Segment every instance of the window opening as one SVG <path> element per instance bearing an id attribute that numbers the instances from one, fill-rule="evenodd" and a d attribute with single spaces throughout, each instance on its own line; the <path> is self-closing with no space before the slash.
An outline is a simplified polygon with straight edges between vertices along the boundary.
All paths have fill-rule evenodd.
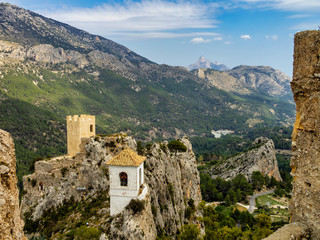
<path id="1" fill-rule="evenodd" d="M 128 180 L 127 173 L 123 172 L 122 172 L 119 174 L 120 178 L 120 185 L 123 186 L 128 186 Z"/>

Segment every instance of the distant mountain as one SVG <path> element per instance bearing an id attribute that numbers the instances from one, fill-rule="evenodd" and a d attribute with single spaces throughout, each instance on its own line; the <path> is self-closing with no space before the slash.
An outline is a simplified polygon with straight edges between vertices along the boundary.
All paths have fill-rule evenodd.
<path id="1" fill-rule="evenodd" d="M 272 176 L 278 180 L 282 180 L 279 172 L 274 144 L 274 142 L 270 139 L 262 137 L 255 139 L 250 150 L 244 153 L 239 154 L 226 160 L 222 161 L 215 165 L 203 171 L 210 174 L 211 178 L 215 178 L 219 177 L 226 180 L 230 180 L 235 178 L 239 174 L 244 175 L 248 180 L 251 179 L 252 173 L 255 171 L 260 171 L 263 175 Z"/>
<path id="2" fill-rule="evenodd" d="M 173 67 L 166 65 L 159 65 L 110 40 L 94 35 L 13 5 L 1 3 L 0 11 L 0 127 L 13 135 L 16 145 L 19 169 L 22 165 L 30 166 L 22 160 L 49 155 L 56 155 L 65 151 L 65 116 L 75 114 L 96 114 L 97 132 L 108 133 L 123 131 L 142 140 L 180 137 L 184 135 L 195 136 L 211 135 L 211 129 L 225 129 L 243 132 L 255 127 L 285 125 L 291 124 L 295 113 L 293 104 L 269 96 L 252 89 L 250 95 L 243 95 L 218 89 L 215 85 L 182 67 Z"/>
<path id="3" fill-rule="evenodd" d="M 210 69 L 201 69 L 193 70 L 192 72 L 201 79 L 208 83 L 206 84 L 212 85 L 218 88 L 229 92 L 238 93 L 244 95 L 252 94 L 257 92 L 262 95 L 268 95 L 273 97 L 277 97 L 291 101 L 293 100 L 290 85 L 291 78 L 283 72 L 279 71 L 267 66 L 246 66 L 242 65 L 226 71 L 221 72 Z"/>
<path id="4" fill-rule="evenodd" d="M 268 66 L 248 66 L 242 65 L 229 70 L 227 73 L 239 80 L 242 84 L 247 86 L 255 90 L 257 90 L 261 93 L 266 93 L 272 96 L 275 96 L 283 98 L 287 98 L 292 99 L 292 93 L 290 85 L 291 79 L 292 78 L 279 70 L 274 69 Z"/>
<path id="5" fill-rule="evenodd" d="M 196 69 L 213 69 L 218 71 L 222 71 L 229 70 L 229 68 L 225 65 L 218 62 L 216 62 L 212 63 L 212 62 L 204 58 L 206 57 L 202 56 L 198 59 L 198 61 L 193 64 L 190 65 L 186 67 L 189 71 Z"/>

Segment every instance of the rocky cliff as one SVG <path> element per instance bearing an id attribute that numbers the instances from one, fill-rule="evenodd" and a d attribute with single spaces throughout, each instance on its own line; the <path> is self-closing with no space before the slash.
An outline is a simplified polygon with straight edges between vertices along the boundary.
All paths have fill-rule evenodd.
<path id="1" fill-rule="evenodd" d="M 272 96 L 283 97 L 292 100 L 292 94 L 290 88 L 290 84 L 291 78 L 284 73 L 278 70 L 272 68 L 268 66 L 250 66 L 242 65 L 232 69 L 228 71 L 228 74 L 238 79 L 243 85 L 251 88 L 257 90 L 262 93 L 266 93 Z"/>
<path id="2" fill-rule="evenodd" d="M 145 177 L 150 189 L 151 203 L 153 206 L 156 224 L 159 232 L 161 232 L 166 235 L 174 236 L 185 222 L 185 211 L 188 206 L 187 202 L 191 199 L 193 199 L 196 206 L 201 200 L 200 183 L 200 176 L 197 168 L 195 156 L 192 150 L 192 146 L 190 142 L 186 137 L 179 140 L 186 146 L 187 150 L 183 152 L 168 149 L 168 142 L 154 143 L 146 153 L 147 159 L 145 162 Z"/>
<path id="3" fill-rule="evenodd" d="M 319 193 L 320 189 L 320 180 L 319 176 L 320 162 L 319 145 L 320 147 L 320 133 L 319 129 L 320 115 L 319 107 L 320 105 L 320 31 L 305 31 L 296 34 L 294 42 L 295 46 L 294 51 L 294 63 L 293 80 L 291 84 L 297 111 L 297 115 L 292 136 L 292 147 L 293 155 L 291 160 L 292 174 L 294 178 L 293 183 L 293 200 L 290 208 L 292 222 L 300 222 L 304 224 L 312 230 L 311 239 L 320 239 L 320 207 L 319 205 L 320 197 Z"/>
<path id="4" fill-rule="evenodd" d="M 19 192 L 17 186 L 16 167 L 16 163 L 14 147 L 13 139 L 11 138 L 10 134 L 0 129 L 0 239 L 7 240 L 16 240 L 25 239 L 23 232 L 23 222 L 20 217 Z"/>
<path id="5" fill-rule="evenodd" d="M 252 149 L 244 153 L 238 155 L 234 157 L 228 159 L 212 167 L 206 171 L 214 178 L 219 177 L 228 180 L 232 179 L 239 174 L 243 174 L 247 179 L 250 179 L 253 172 L 256 171 L 260 171 L 264 175 L 273 176 L 278 180 L 282 180 L 279 171 L 276 157 L 276 153 L 273 141 L 271 139 L 260 137 L 255 140 L 252 145 Z"/>
<path id="6" fill-rule="evenodd" d="M 24 177 L 24 184 L 25 194 L 22 199 L 23 207 L 23 213 L 28 220 L 28 227 L 31 223 L 36 225 L 34 232 L 45 231 L 45 226 L 41 226 L 50 213 L 51 208 L 59 209 L 69 202 L 80 202 L 84 205 L 98 197 L 103 201 L 95 214 L 83 220 L 83 213 L 75 211 L 64 217 L 68 223 L 62 228 L 66 233 L 80 225 L 82 221 L 90 222 L 90 226 L 102 229 L 104 233 L 112 239 L 154 239 L 158 234 L 166 236 L 176 236 L 184 222 L 189 220 L 185 218 L 185 211 L 191 198 L 196 205 L 201 201 L 200 180 L 195 158 L 191 144 L 187 138 L 178 140 L 186 146 L 186 151 L 182 152 L 170 149 L 167 142 L 154 143 L 143 150 L 147 158 L 145 162 L 145 182 L 148 186 L 149 191 L 144 202 L 144 210 L 136 214 L 130 209 L 126 209 L 120 214 L 111 219 L 110 214 L 108 189 L 109 191 L 108 169 L 105 163 L 120 152 L 125 146 L 136 150 L 136 143 L 134 139 L 123 134 L 117 134 L 109 136 L 96 136 L 89 139 L 83 139 L 81 147 L 82 151 L 73 158 L 65 156 L 35 163 L 35 173 Z M 56 232 L 49 232 L 50 236 L 58 236 Z M 87 212 L 91 211 L 88 206 Z"/>
<path id="7" fill-rule="evenodd" d="M 282 72 L 267 66 L 248 66 L 242 65 L 232 69 L 222 72 L 211 69 L 198 69 L 192 72 L 199 77 L 207 81 L 207 83 L 212 85 L 218 88 L 229 92 L 238 93 L 244 95 L 249 94 L 253 94 L 257 92 L 261 94 L 266 94 L 275 97 L 279 97 L 283 99 L 292 100 L 292 94 L 290 88 L 290 84 L 291 78 Z"/>

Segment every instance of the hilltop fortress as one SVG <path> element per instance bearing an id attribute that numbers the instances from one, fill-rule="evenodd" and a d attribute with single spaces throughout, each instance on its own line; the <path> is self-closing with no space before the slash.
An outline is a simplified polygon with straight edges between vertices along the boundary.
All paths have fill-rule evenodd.
<path id="1" fill-rule="evenodd" d="M 169 150 L 167 141 L 152 144 L 142 157 L 135 152 L 137 148 L 136 140 L 122 133 L 109 135 L 95 135 L 95 117 L 90 115 L 67 116 L 68 140 L 68 155 L 37 161 L 35 165 L 34 173 L 23 177 L 24 193 L 22 200 L 22 214 L 26 222 L 26 229 L 33 233 L 41 230 L 33 228 L 38 221 L 42 221 L 53 208 L 56 213 L 61 206 L 73 202 L 72 206 L 83 205 L 92 201 L 102 201 L 98 211 L 90 218 L 85 220 L 91 226 L 98 227 L 112 239 L 155 239 L 159 230 L 170 236 L 175 236 L 180 230 L 185 220 L 185 211 L 188 206 L 188 200 L 192 199 L 196 205 L 201 201 L 200 178 L 191 144 L 187 137 L 178 140 L 186 146 L 186 152 L 177 152 Z M 143 202 L 143 207 L 137 215 L 132 211 L 129 204 L 132 199 Z M 71 215 L 67 226 L 63 226 L 66 232 L 76 227 L 73 224 L 80 220 L 75 216 Z M 81 143 L 77 146 L 73 143 L 69 147 L 69 140 Z"/>

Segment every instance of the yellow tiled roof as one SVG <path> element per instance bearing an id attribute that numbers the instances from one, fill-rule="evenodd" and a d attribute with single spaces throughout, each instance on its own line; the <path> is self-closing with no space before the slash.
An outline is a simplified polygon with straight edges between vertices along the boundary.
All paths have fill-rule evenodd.
<path id="1" fill-rule="evenodd" d="M 125 149 L 119 154 L 109 161 L 107 163 L 108 165 L 123 166 L 140 166 L 145 160 L 146 158 L 147 157 L 138 155 L 136 152 L 129 148 Z"/>

